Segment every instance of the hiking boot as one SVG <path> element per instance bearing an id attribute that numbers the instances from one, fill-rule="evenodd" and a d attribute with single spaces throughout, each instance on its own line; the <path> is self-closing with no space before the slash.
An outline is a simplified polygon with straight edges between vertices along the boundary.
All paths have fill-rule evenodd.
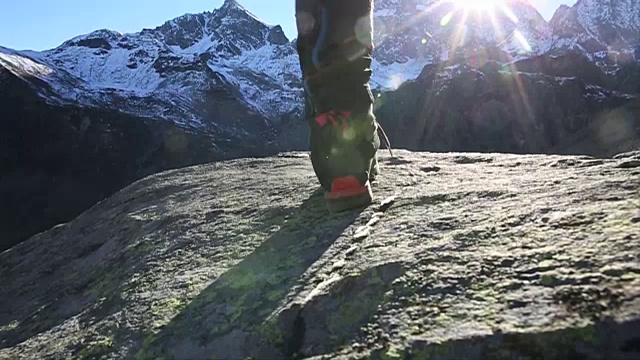
<path id="1" fill-rule="evenodd" d="M 311 160 L 317 176 L 325 192 L 325 200 L 329 209 L 333 211 L 342 211 L 367 206 L 373 201 L 373 194 L 371 188 L 371 182 L 378 173 L 376 153 L 380 145 L 380 141 L 377 131 L 378 126 L 372 113 L 357 115 L 344 111 L 331 111 L 317 116 L 311 124 Z"/>

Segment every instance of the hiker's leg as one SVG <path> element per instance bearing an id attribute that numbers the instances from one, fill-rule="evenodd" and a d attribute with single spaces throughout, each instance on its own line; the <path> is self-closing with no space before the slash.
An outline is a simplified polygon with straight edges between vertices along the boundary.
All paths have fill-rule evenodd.
<path id="1" fill-rule="evenodd" d="M 372 112 L 373 98 L 369 85 L 371 74 L 372 30 L 372 0 L 320 0 L 319 29 L 312 54 L 313 72 L 307 72 L 305 79 L 305 86 L 316 112 L 315 121 L 311 121 L 311 159 L 317 175 L 325 191 L 329 206 L 334 209 L 356 207 L 371 201 L 370 179 L 379 141 L 377 134 L 377 124 Z"/>
<path id="2" fill-rule="evenodd" d="M 319 33 L 313 52 L 312 60 L 318 72 L 307 78 L 307 85 L 319 113 L 334 110 L 348 110 L 360 113 L 365 113 L 369 111 L 373 102 L 373 98 L 369 86 L 369 82 L 371 75 L 371 57 L 373 48 L 372 5 L 372 0 L 321 0 Z"/>
<path id="3" fill-rule="evenodd" d="M 297 45 L 297 49 L 300 61 L 301 70 L 303 75 L 303 81 L 306 85 L 306 79 L 314 76 L 318 72 L 313 62 L 313 52 L 318 39 L 320 27 L 320 0 L 296 0 L 296 21 L 298 33 Z M 309 92 L 305 87 L 305 118 L 310 119 L 315 116 L 315 111 L 311 101 Z"/>

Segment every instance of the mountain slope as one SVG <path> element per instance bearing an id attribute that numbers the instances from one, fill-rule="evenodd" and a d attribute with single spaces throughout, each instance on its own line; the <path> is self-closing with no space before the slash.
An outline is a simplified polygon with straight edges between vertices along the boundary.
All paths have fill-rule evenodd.
<path id="1" fill-rule="evenodd" d="M 47 103 L 16 75 L 0 67 L 0 204 L 0 252 L 35 234 L 72 219 L 94 204 L 141 177 L 168 169 L 251 154 L 256 155 L 268 153 L 265 147 L 257 147 L 253 137 L 235 137 L 227 133 L 196 134 L 186 131 L 170 122 L 138 117 L 103 108 L 54 105 Z"/>
<path id="2" fill-rule="evenodd" d="M 126 188 L 67 224 L 36 236 L 0 256 L 0 358 L 86 358 L 283 359 L 287 358 L 350 359 L 516 359 L 638 359 L 637 335 L 640 330 L 640 282 L 637 256 L 639 249 L 637 195 L 640 190 L 640 154 L 628 154 L 607 161 L 584 157 L 459 154 L 420 154 L 400 151 L 397 159 L 382 158 L 382 174 L 374 188 L 379 200 L 396 195 L 391 205 L 332 215 L 325 211 L 308 156 L 297 154 L 265 159 L 247 159 L 188 168 L 151 176 Z"/>
<path id="3" fill-rule="evenodd" d="M 59 98 L 86 106 L 108 107 L 141 116 L 168 119 L 182 126 L 205 131 L 212 127 L 228 125 L 228 116 L 219 116 L 211 105 L 218 99 L 216 95 L 233 97 L 246 108 L 243 112 L 253 112 L 266 119 L 276 119 L 297 109 L 301 85 L 295 75 L 299 68 L 294 50 L 279 26 L 267 26 L 234 1 L 228 0 L 221 8 L 203 14 L 186 15 L 170 21 L 155 29 L 146 29 L 139 33 L 123 34 L 108 30 L 100 30 L 69 40 L 57 48 L 43 52 L 16 52 L 9 54 L 0 48 L 3 58 L 18 57 L 50 69 L 49 74 L 35 73 L 43 80 L 51 84 Z M 248 120 L 226 127 L 241 133 Z"/>
<path id="4" fill-rule="evenodd" d="M 572 7 L 562 6 L 554 15 L 550 22 L 555 36 L 554 48 L 561 49 L 582 50 L 589 53 L 608 52 L 631 52 L 640 42 L 640 0 L 580 0 Z"/>
<path id="5" fill-rule="evenodd" d="M 637 85 L 640 62 L 634 57 L 633 49 L 640 45 L 638 26 L 634 20 L 640 11 L 640 2 L 633 0 L 596 2 L 580 1 L 572 7 L 562 6 L 548 25 L 540 15 L 527 1 L 507 1 L 505 9 L 495 9 L 495 22 L 489 21 L 490 13 L 486 11 L 457 9 L 450 2 L 406 0 L 382 0 L 377 5 L 378 38 L 377 61 L 390 63 L 399 59 L 405 64 L 390 64 L 399 72 L 390 74 L 388 84 L 394 91 L 384 91 L 378 95 L 376 114 L 390 135 L 393 146 L 419 150 L 444 151 L 494 151 L 524 153 L 576 153 L 603 156 L 640 148 L 640 109 L 637 99 L 640 94 Z"/>
<path id="6" fill-rule="evenodd" d="M 522 0 L 510 0 L 504 8 L 493 10 L 495 24 L 490 20 L 492 16 L 490 12 L 473 10 L 469 12 L 457 7 L 451 2 L 432 0 L 376 0 L 375 21 L 375 31 L 376 47 L 374 69 L 374 85 L 384 88 L 396 88 L 402 81 L 415 79 L 425 65 L 448 60 L 455 62 L 455 58 L 482 48 L 492 47 L 499 48 L 505 53 L 505 57 L 519 57 L 528 54 L 540 54 L 548 48 L 551 37 L 551 32 L 546 22 L 534 7 Z"/>
<path id="7" fill-rule="evenodd" d="M 298 68 L 294 50 L 278 26 L 267 26 L 234 1 L 226 1 L 222 8 L 206 13 L 179 17 L 155 29 L 147 29 L 135 34 L 122 34 L 107 30 L 100 30 L 69 40 L 57 48 L 45 52 L 17 51 L 0 47 L 0 101 L 2 108 L 0 142 L 2 146 L 0 185 L 3 196 L 0 251 L 38 232 L 72 219 L 87 208 L 127 184 L 153 172 L 221 159 L 274 153 L 277 149 L 270 142 L 271 122 L 293 117 L 299 107 L 295 87 L 300 87 L 295 77 L 286 76 Z M 287 70 L 286 57 L 293 68 Z"/>

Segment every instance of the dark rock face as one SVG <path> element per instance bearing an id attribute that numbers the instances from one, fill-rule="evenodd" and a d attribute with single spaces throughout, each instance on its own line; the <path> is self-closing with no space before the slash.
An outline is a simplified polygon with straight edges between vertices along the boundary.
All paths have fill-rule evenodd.
<path id="1" fill-rule="evenodd" d="M 206 68 L 206 64 L 198 59 L 187 59 L 174 55 L 168 54 L 164 54 L 164 56 L 159 57 L 154 61 L 153 66 L 157 73 L 164 77 L 189 71 L 204 71 Z"/>
<path id="2" fill-rule="evenodd" d="M 630 94 L 640 94 L 640 62 L 631 63 L 625 64 L 619 67 L 615 74 L 615 80 L 619 87 L 621 91 L 626 92 Z"/>
<path id="3" fill-rule="evenodd" d="M 109 50 L 113 49 L 109 42 L 104 39 L 100 38 L 91 38 L 87 39 L 84 39 L 80 40 L 75 44 L 78 46 L 83 46 L 91 48 L 100 48 L 108 50 Z"/>
<path id="4" fill-rule="evenodd" d="M 104 29 L 100 29 L 92 32 L 83 37 L 75 38 L 66 42 L 61 46 L 78 46 L 91 48 L 96 49 L 101 49 L 110 50 L 113 48 L 110 42 L 114 42 L 121 38 L 121 34 L 110 30 Z"/>
<path id="5" fill-rule="evenodd" d="M 267 37 L 267 41 L 272 44 L 279 45 L 284 45 L 288 43 L 289 41 L 285 34 L 280 25 L 277 25 L 270 29 L 268 34 Z"/>
<path id="6" fill-rule="evenodd" d="M 560 56 L 555 56 L 545 55 L 533 57 L 514 62 L 515 69 L 521 72 L 540 74 L 556 77 L 572 77 L 580 79 L 583 83 L 607 87 L 611 84 L 611 79 L 595 64 L 584 55 L 573 52 L 568 52 Z"/>
<path id="7" fill-rule="evenodd" d="M 395 92 L 384 94 L 379 98 L 377 115 L 390 136 L 393 146 L 419 150 L 536 153 L 581 153 L 599 156 L 609 156 L 636 148 L 640 143 L 640 113 L 635 99 L 616 90 L 623 87 L 629 90 L 635 85 L 638 67 L 630 65 L 620 82 L 606 75 L 597 67 L 576 54 L 558 57 L 544 56 L 521 61 L 508 67 L 490 61 L 478 69 L 465 64 L 444 69 L 437 66 L 427 66 L 417 81 L 405 84 Z"/>
<path id="8" fill-rule="evenodd" d="M 187 14 L 176 19 L 171 22 L 167 22 L 155 30 L 163 34 L 165 42 L 169 45 L 176 45 L 183 49 L 186 49 L 194 44 L 204 36 L 204 30 L 206 19 L 206 14 L 199 14 L 195 15 L 191 14 Z"/>
<path id="9" fill-rule="evenodd" d="M 0 358 L 277 359 L 457 359 L 634 360 L 640 357 L 640 281 L 637 195 L 640 190 L 640 152 L 621 154 L 614 159 L 596 159 L 586 156 L 483 154 L 420 154 L 398 150 L 395 160 L 382 153 L 380 178 L 373 186 L 378 205 L 333 215 L 327 212 L 307 154 L 291 153 L 264 159 L 251 158 L 186 168 L 153 175 L 127 187 L 70 222 L 33 237 L 0 256 Z"/>

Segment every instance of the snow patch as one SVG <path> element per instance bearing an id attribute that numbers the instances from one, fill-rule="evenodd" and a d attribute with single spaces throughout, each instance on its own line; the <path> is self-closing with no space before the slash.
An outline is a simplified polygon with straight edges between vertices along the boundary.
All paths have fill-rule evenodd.
<path id="1" fill-rule="evenodd" d="M 376 90 L 394 90 L 407 81 L 412 81 L 417 79 L 426 65 L 433 63 L 433 59 L 429 58 L 425 59 L 411 59 L 404 63 L 395 63 L 384 65 L 374 59 L 372 66 L 373 75 L 371 81 L 372 88 Z"/>
<path id="2" fill-rule="evenodd" d="M 22 77 L 26 76 L 43 77 L 50 75 L 53 71 L 51 68 L 45 65 L 38 63 L 27 57 L 19 55 L 14 53 L 12 54 L 0 52 L 0 64 L 15 74 Z"/>

